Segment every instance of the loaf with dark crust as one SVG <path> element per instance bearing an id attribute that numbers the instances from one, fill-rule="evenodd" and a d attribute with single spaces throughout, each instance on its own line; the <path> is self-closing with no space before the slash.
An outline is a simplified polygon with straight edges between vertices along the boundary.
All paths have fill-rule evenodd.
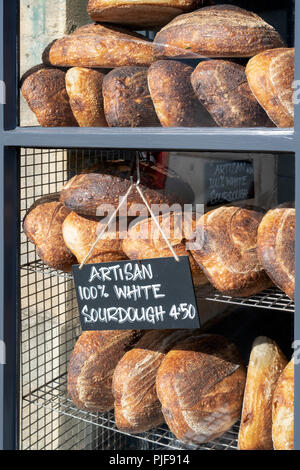
<path id="1" fill-rule="evenodd" d="M 258 239 L 257 243 L 259 259 L 262 265 L 274 283 L 288 295 L 292 299 L 294 299 L 295 285 L 295 209 L 292 207 L 278 207 L 267 212 L 260 224 L 258 230 Z"/>
<path id="2" fill-rule="evenodd" d="M 112 68 L 122 66 L 146 66 L 151 64 L 154 60 L 153 43 L 143 36 L 138 34 L 116 26 L 96 24 L 91 24 L 79 28 L 69 35 L 57 40 L 48 48 L 43 60 L 53 65 L 61 67 L 95 67 Z"/>
<path id="3" fill-rule="evenodd" d="M 164 421 L 160 403 L 157 396 L 155 383 L 158 369 L 166 354 L 175 344 L 191 334 L 191 330 L 154 330 L 147 332 L 131 351 L 127 352 L 122 358 L 115 369 L 113 380 L 113 392 L 115 400 L 115 414 L 116 424 L 119 430 L 135 434 L 144 432 L 162 424 Z"/>
<path id="4" fill-rule="evenodd" d="M 36 250 L 39 257 L 50 267 L 66 271 L 70 271 L 73 264 L 77 263 L 76 258 L 66 246 L 63 237 L 62 230 L 62 226 L 65 219 L 69 215 L 70 211 L 64 207 L 62 203 L 53 201 L 55 202 L 44 202 L 34 206 L 34 208 L 28 212 L 24 220 L 24 231 L 30 241 L 36 245 Z"/>
<path id="5" fill-rule="evenodd" d="M 76 176 L 67 183 L 62 190 L 60 200 L 69 210 L 76 212 L 82 215 L 103 216 L 101 212 L 105 206 L 110 205 L 117 208 L 120 202 L 119 198 L 125 196 L 131 184 L 130 178 L 131 172 L 131 168 L 129 164 L 125 162 L 117 161 L 98 165 L 97 172 L 85 173 Z M 165 204 L 170 205 L 177 203 L 181 205 L 193 202 L 194 198 L 193 192 L 189 185 L 182 180 L 176 173 L 160 165 L 155 165 L 150 163 L 140 162 L 141 182 L 140 186 L 149 204 Z M 127 208 L 129 216 L 136 216 L 136 213 L 130 213 L 130 209 L 134 210 L 137 204 L 144 204 L 140 196 L 134 187 L 127 199 Z M 133 171 L 133 178 L 136 182 L 136 171 Z"/>
<path id="6" fill-rule="evenodd" d="M 106 119 L 110 127 L 148 127 L 159 126 L 159 121 L 156 115 L 148 87 L 147 78 L 147 68 L 141 67 L 122 67 L 112 70 L 105 78 L 103 84 L 103 93 Z"/>
<path id="7" fill-rule="evenodd" d="M 295 50 L 292 48 L 281 48 L 263 52 L 250 60 L 246 68 L 246 72 L 250 88 L 258 101 L 265 110 L 273 122 L 279 127 L 294 127 L 294 89 L 295 63 Z"/>
<path id="8" fill-rule="evenodd" d="M 105 22 L 123 24 L 133 27 L 155 28 L 160 27 L 166 24 L 179 14 L 184 13 L 211 3 L 210 0 L 124 0 L 89 0 L 88 9 L 88 13 L 92 19 L 97 22 Z"/>
<path id="9" fill-rule="evenodd" d="M 191 81 L 194 90 L 200 101 L 210 114 L 219 127 L 273 127 L 273 124 L 250 90 L 245 71 L 245 67 L 230 61 L 219 60 L 203 61 L 197 67 L 192 74 Z"/>
<path id="10" fill-rule="evenodd" d="M 148 82 L 151 95 L 157 115 L 163 127 L 207 127 L 216 125 L 213 120 L 197 98 L 191 85 L 191 76 L 193 68 L 181 62 L 168 60 L 155 62 L 149 69 L 148 76 Z"/>
<path id="11" fill-rule="evenodd" d="M 274 450 L 294 450 L 294 373 L 295 364 L 293 358 L 286 367 L 279 378 L 273 397 L 273 408 L 272 417 L 273 421 L 272 430 L 272 434 Z"/>
<path id="12" fill-rule="evenodd" d="M 197 336 L 192 336 L 178 344 L 167 354 L 158 371 L 156 381 L 156 388 L 165 419 L 170 429 L 181 442 L 188 444 L 194 444 L 199 445 L 219 437 L 232 427 L 235 422 L 240 418 L 246 375 L 242 360 L 235 345 L 222 336 L 205 334 Z"/>
<path id="13" fill-rule="evenodd" d="M 159 57 L 190 57 L 194 58 L 201 57 L 215 58 L 238 57 L 251 57 L 265 50 L 285 46 L 277 30 L 253 13 L 232 5 L 217 5 L 203 8 L 191 13 L 180 15 L 159 31 L 155 38 L 155 54 Z"/>
<path id="14" fill-rule="evenodd" d="M 243 408 L 238 443 L 239 450 L 273 450 L 272 433 L 272 405 L 273 395 L 280 375 L 287 364 L 287 360 L 277 344 L 272 340 L 266 337 L 258 337 L 254 342 L 252 348 L 248 367 L 246 385 L 243 403 Z"/>
<path id="15" fill-rule="evenodd" d="M 66 87 L 70 100 L 70 105 L 74 115 L 80 127 L 107 127 L 107 123 L 105 118 L 102 88 L 104 76 L 100 71 L 79 67 L 75 67 L 68 70 L 66 74 Z"/>
<path id="16" fill-rule="evenodd" d="M 71 356 L 68 368 L 68 393 L 72 401 L 77 407 L 86 411 L 105 412 L 113 409 L 112 378 L 115 367 L 124 354 L 132 347 L 141 336 L 143 332 L 131 330 L 124 331 L 85 331 L 79 338 L 75 346 Z"/>
<path id="17" fill-rule="evenodd" d="M 40 67 L 32 68 L 32 74 L 30 71 L 26 73 L 26 77 L 22 79 L 21 91 L 30 108 L 35 114 L 40 125 L 44 127 L 63 127 L 67 126 L 72 127 L 78 126 L 77 122 L 71 110 L 69 99 L 66 89 L 65 78 L 65 72 L 59 69 Z"/>
<path id="18" fill-rule="evenodd" d="M 224 206 L 209 212 L 200 218 L 197 223 L 197 228 L 195 232 L 195 242 L 199 247 L 192 250 L 192 254 L 214 287 L 224 294 L 237 297 L 246 297 L 257 293 L 271 286 L 272 282 L 265 272 L 258 258 L 257 249 L 257 231 L 264 214 L 262 211 L 232 206 Z"/>

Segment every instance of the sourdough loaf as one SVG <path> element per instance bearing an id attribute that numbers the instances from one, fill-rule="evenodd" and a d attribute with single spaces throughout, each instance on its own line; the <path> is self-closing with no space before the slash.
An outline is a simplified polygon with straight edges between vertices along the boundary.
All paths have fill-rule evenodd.
<path id="1" fill-rule="evenodd" d="M 191 76 L 193 68 L 181 62 L 169 60 L 155 62 L 149 69 L 148 76 L 148 82 L 151 95 L 157 115 L 163 127 L 207 127 L 215 124 L 197 98 L 191 86 Z"/>
<path id="2" fill-rule="evenodd" d="M 279 127 L 294 127 L 294 103 L 293 99 L 294 95 L 294 81 L 295 67 L 294 63 L 295 57 L 295 52 L 293 48 L 281 48 L 263 52 L 250 60 L 246 68 L 246 72 L 250 88 L 258 101 L 268 114 L 271 120 Z"/>
<path id="3" fill-rule="evenodd" d="M 277 450 L 294 450 L 294 368 L 295 366 L 293 358 L 286 367 L 279 378 L 274 394 L 273 401 L 273 418 L 272 433 L 274 449 Z"/>
<path id="4" fill-rule="evenodd" d="M 239 433 L 238 446 L 240 450 L 273 450 L 272 435 L 272 401 L 275 388 L 280 375 L 287 364 L 287 359 L 274 341 L 266 337 L 258 337 L 254 342 L 252 348 L 248 368 L 241 423 Z"/>
<path id="5" fill-rule="evenodd" d="M 68 393 L 72 401 L 79 408 L 88 411 L 104 412 L 113 409 L 112 380 L 113 372 L 118 362 L 128 349 L 130 349 L 141 336 L 141 332 L 130 330 L 125 331 L 84 331 L 77 341 L 71 356 L 68 369 Z"/>
<path id="6" fill-rule="evenodd" d="M 265 50 L 284 46 L 282 39 L 275 29 L 253 13 L 232 5 L 217 5 L 203 8 L 191 13 L 180 15 L 159 31 L 155 38 L 155 55 L 162 57 L 209 57 L 214 58 L 237 57 L 251 57 Z"/>
<path id="7" fill-rule="evenodd" d="M 156 386 L 158 397 L 162 405 L 162 410 L 166 421 L 170 429 L 179 440 L 187 444 L 202 444 L 218 437 L 230 429 L 240 416 L 246 375 L 244 366 L 235 345 L 222 336 L 206 334 L 198 336 L 192 336 L 175 346 L 165 357 L 157 373 Z"/>
<path id="8" fill-rule="evenodd" d="M 292 299 L 294 299 L 295 283 L 295 208 L 291 207 L 278 207 L 267 212 L 260 224 L 258 230 L 258 238 L 257 242 L 259 259 L 264 268 L 274 283 L 281 289 Z"/>
<path id="9" fill-rule="evenodd" d="M 192 251 L 193 256 L 215 288 L 226 295 L 246 297 L 257 293 L 271 286 L 271 281 L 263 269 L 257 254 L 257 235 L 258 227 L 264 215 L 261 211 L 232 206 L 224 206 L 209 212 L 200 218 L 197 222 L 197 227 L 195 233 L 195 247 Z"/>
<path id="10" fill-rule="evenodd" d="M 203 61 L 197 66 L 192 75 L 191 80 L 193 88 L 198 98 L 217 124 L 222 127 L 266 127 L 274 126 L 252 93 L 248 85 L 244 67 L 233 62 L 221 60 Z"/>
<path id="11" fill-rule="evenodd" d="M 158 126 L 159 124 L 149 92 L 147 80 L 147 68 L 141 67 L 121 67 L 113 70 L 105 77 L 103 84 L 103 92 L 106 118 L 110 127 L 149 127 Z"/>

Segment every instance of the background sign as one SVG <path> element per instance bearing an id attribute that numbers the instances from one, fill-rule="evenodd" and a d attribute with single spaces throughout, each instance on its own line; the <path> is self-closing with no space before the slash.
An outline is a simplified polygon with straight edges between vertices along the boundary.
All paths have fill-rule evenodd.
<path id="1" fill-rule="evenodd" d="M 73 266 L 73 271 L 81 323 L 83 331 L 90 330 L 146 329 L 166 329 L 199 328 L 200 324 L 188 256 L 182 256 L 179 263 L 173 257 L 142 260 L 92 264 L 84 265 L 81 271 L 79 265 Z"/>

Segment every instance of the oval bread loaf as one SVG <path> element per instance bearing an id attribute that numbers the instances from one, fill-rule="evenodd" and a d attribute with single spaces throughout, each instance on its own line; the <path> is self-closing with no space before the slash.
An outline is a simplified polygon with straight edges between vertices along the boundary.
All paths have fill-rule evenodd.
<path id="1" fill-rule="evenodd" d="M 293 358 L 286 367 L 279 378 L 273 397 L 273 418 L 272 433 L 274 449 L 277 450 L 294 450 L 294 368 L 295 366 Z"/>

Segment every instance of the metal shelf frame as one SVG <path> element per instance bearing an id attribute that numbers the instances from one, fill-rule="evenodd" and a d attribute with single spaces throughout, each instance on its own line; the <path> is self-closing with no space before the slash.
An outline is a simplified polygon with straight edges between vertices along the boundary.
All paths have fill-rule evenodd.
<path id="1" fill-rule="evenodd" d="M 6 344 L 6 365 L 0 365 L 0 449 L 18 449 L 18 407 L 19 403 L 18 368 L 18 350 L 19 308 L 18 303 L 19 265 L 18 252 L 19 240 L 18 229 L 19 199 L 18 190 L 19 172 L 17 154 L 19 147 L 70 148 L 112 148 L 176 150 L 221 151 L 295 152 L 296 167 L 295 171 L 296 185 L 296 210 L 300 212 L 300 105 L 295 106 L 295 129 L 124 129 L 86 129 L 64 128 L 60 129 L 18 128 L 18 100 L 19 94 L 18 71 L 18 47 L 19 35 L 18 0 L 0 0 L 0 78 L 6 86 L 6 105 L 0 104 L 0 287 L 0 340 Z M 300 365 L 296 364 L 295 372 L 295 449 L 300 450 Z M 296 80 L 300 78 L 300 0 L 295 1 L 295 14 Z M 300 216 L 296 221 L 296 286 L 300 286 Z M 300 288 L 296 290 L 295 331 L 295 340 L 300 339 Z"/>

